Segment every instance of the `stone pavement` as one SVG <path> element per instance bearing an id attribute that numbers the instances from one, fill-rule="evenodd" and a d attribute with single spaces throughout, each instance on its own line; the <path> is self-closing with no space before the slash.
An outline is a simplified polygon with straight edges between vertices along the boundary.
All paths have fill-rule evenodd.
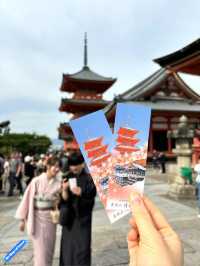
<path id="1" fill-rule="evenodd" d="M 200 266 L 200 219 L 197 218 L 196 212 L 196 206 L 195 202 L 181 202 L 171 200 L 166 196 L 168 189 L 167 176 L 162 175 L 162 178 L 155 178 L 152 176 L 148 175 L 145 188 L 146 193 L 160 208 L 167 217 L 169 221 L 180 236 L 184 244 L 185 262 L 184 266 Z M 93 215 L 93 266 L 121 266 L 128 265 L 128 258 L 126 238 L 129 227 L 128 223 L 129 215 L 112 225 L 110 225 L 102 206 L 97 198 L 95 209 Z M 20 239 L 27 239 L 26 234 L 19 232 L 17 221 L 13 219 L 14 214 L 19 201 L 13 198 L 0 197 L 0 257 L 4 256 Z M 32 243 L 30 241 L 11 261 L 8 265 L 17 266 L 29 266 L 33 265 Z M 59 226 L 57 236 L 56 249 L 54 259 L 54 266 L 58 265 L 59 251 L 60 235 L 61 231 Z"/>

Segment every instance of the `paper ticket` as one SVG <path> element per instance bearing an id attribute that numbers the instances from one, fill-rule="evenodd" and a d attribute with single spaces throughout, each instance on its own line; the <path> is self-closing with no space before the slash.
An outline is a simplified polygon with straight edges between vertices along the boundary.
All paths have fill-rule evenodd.
<path id="1" fill-rule="evenodd" d="M 146 165 L 148 146 L 148 141 L 150 121 L 151 109 L 145 106 L 124 103 L 117 104 L 115 121 L 114 136 L 113 134 L 114 141 L 113 146 L 111 151 L 112 155 L 110 160 L 113 168 L 111 179 L 109 179 L 108 190 L 107 209 L 114 210 L 119 209 L 124 210 L 129 209 L 128 198 L 133 189 L 143 193 L 144 188 Z"/>
<path id="2" fill-rule="evenodd" d="M 81 151 L 83 155 L 89 171 L 92 177 L 101 201 L 106 209 L 107 203 L 107 196 L 109 180 L 112 174 L 113 169 L 111 164 L 111 160 L 112 154 L 111 155 L 113 137 L 111 130 L 103 112 L 104 111 L 98 111 L 82 117 L 78 119 L 72 120 L 70 121 L 70 125 L 78 143 Z M 107 213 L 111 223 L 116 221 L 128 213 L 127 210 L 118 211 L 120 210 L 108 210 Z"/>

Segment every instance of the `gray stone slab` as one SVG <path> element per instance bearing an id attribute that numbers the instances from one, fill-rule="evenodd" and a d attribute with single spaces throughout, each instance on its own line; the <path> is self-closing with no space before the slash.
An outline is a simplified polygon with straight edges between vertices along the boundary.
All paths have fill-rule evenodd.
<path id="1" fill-rule="evenodd" d="M 97 266 L 105 266 L 124 265 L 128 265 L 128 253 L 126 257 L 125 255 L 123 254 L 127 252 L 127 249 L 126 251 L 118 249 L 116 253 L 116 248 L 112 249 L 112 246 L 108 246 L 110 247 L 104 247 L 106 248 L 102 251 L 96 252 L 97 253 L 93 254 L 93 258 L 92 265 Z"/>
<path id="2" fill-rule="evenodd" d="M 159 180 L 159 175 L 156 174 L 155 179 L 153 175 L 147 176 L 146 180 L 145 193 L 156 203 L 166 216 L 175 230 L 180 236 L 183 242 L 186 266 L 200 266 L 200 240 L 200 219 L 198 219 L 196 215 L 197 213 L 194 202 L 175 201 L 168 198 L 166 195 L 169 189 L 169 184 L 165 181 L 171 178 L 163 174 Z M 95 208 L 93 214 L 92 245 L 92 262 L 93 266 L 120 266 L 128 265 L 128 255 L 126 239 L 127 234 L 130 228 L 128 221 L 130 217 L 130 214 L 123 218 L 119 221 L 111 225 L 99 200 L 97 197 Z M 14 214 L 19 201 L 9 198 L 2 200 L 0 199 L 0 249 L 1 251 L 0 256 L 3 256 L 5 252 L 9 251 L 9 248 L 15 245 L 20 239 L 27 239 L 26 233 L 19 232 L 18 227 L 18 222 L 13 219 Z M 11 262 L 10 265 L 23 266 L 33 266 L 32 245 L 29 241 L 29 245 L 25 246 L 23 250 L 16 255 Z M 53 266 L 59 265 L 61 227 L 58 225 L 57 232 L 56 248 L 55 252 Z"/>
<path id="3" fill-rule="evenodd" d="M 200 266 L 200 263 L 199 254 L 197 253 L 193 254 L 186 254 L 186 256 L 184 258 L 184 266 Z"/>
<path id="4" fill-rule="evenodd" d="M 14 256 L 9 263 L 10 265 L 15 264 L 26 264 L 32 261 L 33 255 L 33 254 L 32 250 L 22 250 Z M 6 253 L 1 253 L 0 251 L 0 257 L 2 258 L 5 254 Z"/>

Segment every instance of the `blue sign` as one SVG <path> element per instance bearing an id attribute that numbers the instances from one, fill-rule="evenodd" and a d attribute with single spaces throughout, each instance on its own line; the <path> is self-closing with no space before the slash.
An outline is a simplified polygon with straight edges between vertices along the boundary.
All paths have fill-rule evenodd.
<path id="1" fill-rule="evenodd" d="M 28 240 L 21 240 L 3 257 L 3 260 L 5 263 L 10 261 L 12 258 L 13 257 L 27 244 Z"/>

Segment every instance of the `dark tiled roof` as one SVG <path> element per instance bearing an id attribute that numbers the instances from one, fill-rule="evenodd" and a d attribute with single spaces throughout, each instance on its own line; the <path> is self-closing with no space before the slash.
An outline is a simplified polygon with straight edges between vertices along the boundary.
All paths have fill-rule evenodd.
<path id="1" fill-rule="evenodd" d="M 155 72 L 147 78 L 139 83 L 132 87 L 128 90 L 119 96 L 125 99 L 131 98 L 137 95 L 138 93 L 141 94 L 155 86 L 156 84 L 161 82 L 163 80 L 168 76 L 168 71 L 162 68 Z"/>
<path id="2" fill-rule="evenodd" d="M 91 70 L 90 69 L 90 68 L 86 66 L 82 68 L 82 70 L 74 74 L 69 75 L 70 78 L 79 80 L 96 81 L 113 81 L 113 82 L 117 80 L 110 77 L 105 77 L 98 74 Z"/>
<path id="3" fill-rule="evenodd" d="M 96 104 L 100 104 L 104 105 L 109 103 L 109 101 L 102 100 L 98 99 L 74 99 L 62 98 L 62 104 L 79 104 L 83 105 L 86 104 L 84 105 Z"/>
<path id="4" fill-rule="evenodd" d="M 195 41 L 191 43 L 183 48 L 165 56 L 155 59 L 154 58 L 154 62 L 158 63 L 161 67 L 166 67 L 170 65 L 176 64 L 179 61 L 181 61 L 195 54 L 200 54 L 200 38 Z"/>
<path id="5" fill-rule="evenodd" d="M 164 100 L 162 101 L 152 102 L 148 101 L 140 102 L 129 102 L 131 103 L 140 104 L 148 106 L 152 108 L 152 110 L 170 111 L 177 111 L 194 112 L 200 112 L 200 103 L 192 104 L 188 103 L 190 102 L 176 101 L 168 101 Z"/>
<path id="6" fill-rule="evenodd" d="M 200 102 L 200 96 L 189 87 L 181 78 L 178 74 L 162 68 L 161 69 L 157 71 L 141 82 L 131 88 L 127 91 L 115 97 L 112 102 L 111 102 L 104 108 L 104 112 L 109 113 L 114 107 L 118 102 L 129 102 L 142 103 L 142 99 L 143 95 L 147 92 L 152 90 L 157 87 L 166 79 L 167 79 L 169 75 L 173 75 L 174 78 L 179 85 L 179 87 L 183 89 L 191 98 L 192 99 L 187 101 L 190 102 Z M 152 103 L 153 108 L 161 108 L 163 106 L 167 109 L 169 105 L 172 110 L 175 110 L 180 107 L 180 110 L 186 110 L 181 108 L 184 106 L 184 99 L 176 99 L 175 97 L 169 100 L 166 96 L 166 99 L 161 99 L 160 106 L 158 101 L 155 102 L 157 103 Z M 188 111 L 190 108 L 191 112 L 194 107 L 194 111 L 197 111 L 198 107 L 200 112 L 200 105 L 190 104 L 185 103 L 187 104 L 185 106 Z M 147 105 L 151 103 L 147 101 Z M 177 107 L 174 106 L 177 104 Z M 143 102 L 145 104 L 146 101 Z"/>
<path id="7" fill-rule="evenodd" d="M 131 88 L 127 91 L 122 94 L 119 95 L 119 97 L 125 99 L 125 100 L 129 99 L 133 99 L 133 100 L 141 96 L 148 91 L 151 90 L 163 82 L 168 76 L 173 75 L 174 79 L 180 84 L 180 88 L 181 87 L 191 95 L 191 97 L 195 97 L 198 100 L 200 100 L 200 96 L 187 85 L 178 74 L 162 68 L 161 69 L 155 72 L 147 78 L 141 82 Z"/>
<path id="8" fill-rule="evenodd" d="M 190 112 L 200 112 L 200 102 L 195 104 L 192 104 L 188 102 L 178 101 L 179 100 L 169 101 L 165 100 L 161 101 L 162 100 L 154 102 L 148 101 L 124 101 L 124 102 L 132 104 L 142 105 L 147 106 L 151 108 L 155 111 L 170 111 L 175 112 L 173 111 Z M 106 114 L 113 108 L 116 103 L 115 104 L 111 103 L 111 104 L 107 106 L 104 110 L 105 114 Z"/>

